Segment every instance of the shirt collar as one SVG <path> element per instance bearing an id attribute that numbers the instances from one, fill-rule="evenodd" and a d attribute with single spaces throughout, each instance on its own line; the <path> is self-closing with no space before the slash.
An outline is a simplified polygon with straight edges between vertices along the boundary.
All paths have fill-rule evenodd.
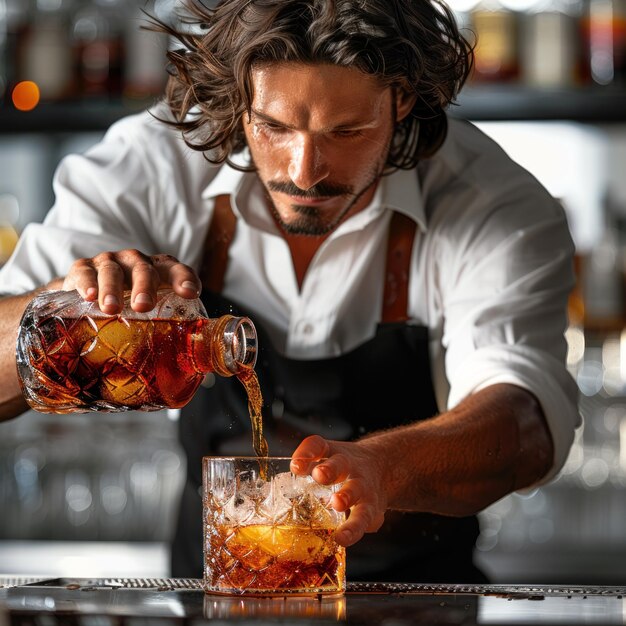
<path id="1" fill-rule="evenodd" d="M 339 229 L 345 226 L 350 230 L 362 227 L 374 219 L 386 209 L 399 212 L 413 219 L 423 232 L 428 228 L 417 172 L 413 170 L 397 170 L 392 174 L 381 179 L 372 201 L 366 208 L 342 224 Z M 237 170 L 225 163 L 204 190 L 202 194 L 203 199 L 212 199 L 220 195 L 234 196 L 233 211 L 252 226 L 260 227 L 271 232 L 276 232 L 274 223 L 263 205 L 264 194 L 260 183 L 255 173 Z M 235 164 L 242 165 L 248 163 L 245 154 L 238 154 L 232 159 Z"/>
<path id="2" fill-rule="evenodd" d="M 414 220 L 422 231 L 427 231 L 427 221 L 423 202 L 421 186 L 415 169 L 409 170 L 398 170 L 388 176 L 383 177 L 376 194 L 381 193 L 381 204 L 387 208 L 403 214 Z"/>
<path id="3" fill-rule="evenodd" d="M 217 173 L 203 190 L 202 195 L 202 199 L 213 199 L 220 195 L 230 195 L 237 194 L 247 173 L 238 170 L 226 163 L 224 163 L 219 169 Z M 236 165 L 246 166 L 250 164 L 246 159 L 246 153 L 239 153 L 230 160 Z"/>

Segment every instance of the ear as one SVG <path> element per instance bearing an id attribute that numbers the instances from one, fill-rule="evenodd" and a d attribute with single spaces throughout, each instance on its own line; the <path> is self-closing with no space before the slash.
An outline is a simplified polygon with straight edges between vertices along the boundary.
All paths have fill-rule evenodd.
<path id="1" fill-rule="evenodd" d="M 401 88 L 398 88 L 395 93 L 396 103 L 396 123 L 401 121 L 410 113 L 417 99 L 417 94 L 410 93 Z"/>

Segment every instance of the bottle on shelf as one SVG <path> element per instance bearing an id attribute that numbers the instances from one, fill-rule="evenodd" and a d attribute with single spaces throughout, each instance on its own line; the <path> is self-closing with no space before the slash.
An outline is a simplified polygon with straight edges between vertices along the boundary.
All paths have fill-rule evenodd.
<path id="1" fill-rule="evenodd" d="M 582 264 L 580 276 L 584 301 L 584 326 L 586 331 L 602 334 L 613 331 L 621 330 L 625 326 L 624 273 L 619 227 L 615 216 L 607 211 L 605 215 L 605 227 L 600 239 L 587 255 L 581 258 Z"/>
<path id="2" fill-rule="evenodd" d="M 137 5 L 132 8 L 126 24 L 126 49 L 124 75 L 124 98 L 143 99 L 160 95 L 164 88 L 167 78 L 167 62 L 166 55 L 169 36 L 146 29 L 148 19 L 141 6 Z"/>
<path id="3" fill-rule="evenodd" d="M 28 34 L 33 15 L 30 0 L 0 0 L 0 103 L 5 101 L 10 102 L 12 89 L 18 80 L 18 76 L 20 69 L 20 61 L 25 40 Z"/>
<path id="4" fill-rule="evenodd" d="M 482 0 L 471 10 L 470 17 L 471 25 L 476 35 L 475 62 L 473 78 L 476 82 L 504 82 L 516 80 L 519 74 L 518 23 L 518 11 L 512 10 L 499 0 Z"/>
<path id="5" fill-rule="evenodd" d="M 577 83 L 579 51 L 578 27 L 581 16 L 582 4 L 577 0 L 535 0 L 524 12 L 521 18 L 520 39 L 520 49 L 521 81 L 528 86 L 543 88 L 561 88 L 570 87 Z"/>
<path id="6" fill-rule="evenodd" d="M 118 315 L 107 315 L 101 312 L 97 304 L 83 300 L 76 291 L 46 291 L 35 297 L 26 308 L 21 321 L 17 342 L 17 369 L 24 396 L 32 409 L 44 413 L 69 413 L 97 411 L 114 412 L 133 410 L 149 411 L 180 408 L 189 401 L 207 374 L 242 377 L 250 373 L 256 362 L 256 330 L 248 318 L 229 315 L 209 319 L 200 300 L 183 299 L 170 290 L 162 290 L 155 309 L 147 313 L 136 313 L 129 306 L 129 294 L 126 294 L 124 310 Z"/>
<path id="7" fill-rule="evenodd" d="M 8 63 L 7 50 L 8 26 L 8 20 L 6 0 L 0 0 L 0 102 L 2 101 L 7 85 L 7 67 Z"/>
<path id="8" fill-rule="evenodd" d="M 42 101 L 54 101 L 68 98 L 72 87 L 73 72 L 71 51 L 68 46 L 67 35 L 71 11 L 74 5 L 73 0 L 35 0 L 32 6 L 30 25 L 22 41 L 19 75 L 19 80 L 33 81 L 38 86 Z"/>
<path id="9" fill-rule="evenodd" d="M 590 81 L 599 85 L 626 85 L 626 0 L 586 0 L 584 15 L 582 22 L 581 35 L 585 49 L 585 63 L 588 77 Z"/>
<path id="10" fill-rule="evenodd" d="M 123 88 L 123 76 L 125 60 L 125 40 L 124 26 L 127 20 L 128 4 L 122 0 L 90 0 L 74 13 L 71 25 L 71 38 L 74 57 L 75 75 L 77 90 L 80 97 L 109 99 L 121 97 Z"/>

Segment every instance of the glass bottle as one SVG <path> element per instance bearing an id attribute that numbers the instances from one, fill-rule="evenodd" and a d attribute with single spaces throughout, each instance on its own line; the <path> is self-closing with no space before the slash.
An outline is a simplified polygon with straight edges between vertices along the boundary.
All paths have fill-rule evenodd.
<path id="1" fill-rule="evenodd" d="M 523 82 L 529 86 L 543 88 L 557 88 L 570 87 L 575 84 L 579 70 L 578 65 L 580 53 L 579 48 L 578 33 L 582 4 L 579 0 L 536 0 L 524 11 L 521 29 L 521 77 Z"/>
<path id="2" fill-rule="evenodd" d="M 77 88 L 79 95 L 86 98 L 105 99 L 121 97 L 123 89 L 123 78 L 125 59 L 124 25 L 127 20 L 127 4 L 120 0 L 89 0 L 74 14 L 71 29 L 71 33 Z"/>
<path id="3" fill-rule="evenodd" d="M 0 102 L 2 101 L 6 88 L 8 80 L 7 72 L 8 58 L 7 42 L 8 36 L 8 25 L 6 0 L 0 0 Z"/>
<path id="4" fill-rule="evenodd" d="M 17 340 L 17 369 L 23 393 L 30 407 L 42 413 L 66 413 L 95 411 L 116 412 L 130 410 L 148 411 L 182 407 L 190 400 L 206 374 L 245 377 L 256 363 L 256 333 L 253 323 L 248 318 L 229 315 L 209 319 L 200 300 L 183 299 L 170 290 L 159 291 L 157 306 L 149 313 L 136 313 L 130 307 L 127 293 L 123 310 L 118 316 L 101 313 L 97 303 L 84 301 L 76 291 L 46 291 L 33 298 L 23 314 Z"/>
<path id="5" fill-rule="evenodd" d="M 72 85 L 72 59 L 67 40 L 69 16 L 74 3 L 70 0 L 36 0 L 33 6 L 34 12 L 29 29 L 22 42 L 21 79 L 35 82 L 39 88 L 42 100 L 51 101 L 59 100 L 69 97 Z"/>
<path id="6" fill-rule="evenodd" d="M 500 0 L 482 0 L 472 9 L 470 17 L 472 27 L 476 35 L 477 43 L 475 50 L 475 58 L 473 80 L 477 82 L 504 82 L 517 80 L 519 73 L 518 25 L 518 13 L 510 9 Z"/>
<path id="7" fill-rule="evenodd" d="M 626 85 L 626 0 L 586 0 L 586 8 L 582 24 L 582 36 L 586 49 L 585 60 L 589 79 L 596 84 L 622 86 Z"/>
<path id="8" fill-rule="evenodd" d="M 128 16 L 125 29 L 125 45 L 126 49 L 124 73 L 124 97 L 136 100 L 151 99 L 162 94 L 168 78 L 166 53 L 168 49 L 169 38 L 167 34 L 156 32 L 150 28 L 151 20 L 148 16 L 154 14 L 153 2 L 147 6 L 142 2 L 133 4 L 128 10 Z"/>
<path id="9" fill-rule="evenodd" d="M 12 89 L 19 80 L 23 80 L 22 71 L 24 52 L 33 19 L 33 8 L 28 0 L 0 0 L 0 28 L 2 32 L 0 36 L 0 53 L 4 57 L 0 62 L 3 66 L 0 69 L 0 103 L 4 101 L 10 101 Z"/>

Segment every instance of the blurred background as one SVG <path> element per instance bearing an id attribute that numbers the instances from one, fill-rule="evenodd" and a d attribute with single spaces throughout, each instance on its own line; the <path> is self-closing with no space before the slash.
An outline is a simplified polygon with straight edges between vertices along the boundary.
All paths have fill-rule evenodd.
<path id="1" fill-rule="evenodd" d="M 452 0 L 451 5 L 463 27 L 477 36 L 475 73 L 450 114 L 472 120 L 504 146 L 508 153 L 536 176 L 565 207 L 577 248 L 578 287 L 571 297 L 568 364 L 580 388 L 580 406 L 584 420 L 564 470 L 550 486 L 505 498 L 482 513 L 477 558 L 494 582 L 585 584 L 624 584 L 626 568 L 626 0 Z M 47 417 L 30 413 L 0 426 L 0 573 L 70 576 L 163 576 L 168 574 L 166 542 L 171 533 L 186 464 L 176 440 L 176 412 Z M 166 12 L 173 0 L 0 0 L 0 265 L 9 256 L 22 229 L 29 222 L 42 220 L 53 201 L 51 178 L 60 159 L 68 153 L 81 152 L 99 140 L 112 121 L 150 106 L 160 96 L 166 79 L 164 54 L 170 44 L 166 37 L 140 29 L 146 18 L 142 10 Z"/>

